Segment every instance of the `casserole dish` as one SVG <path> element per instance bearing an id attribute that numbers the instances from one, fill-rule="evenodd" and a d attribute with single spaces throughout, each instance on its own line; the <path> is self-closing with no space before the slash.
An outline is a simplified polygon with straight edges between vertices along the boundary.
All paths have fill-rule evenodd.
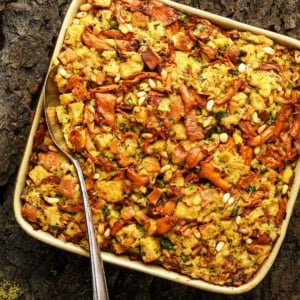
<path id="1" fill-rule="evenodd" d="M 272 244 L 272 251 L 264 261 L 253 277 L 247 282 L 231 286 L 228 284 L 218 284 L 198 279 L 193 279 L 189 277 L 156 265 L 145 264 L 138 261 L 133 261 L 124 255 L 116 255 L 103 251 L 103 260 L 107 262 L 130 268 L 150 274 L 209 291 L 228 294 L 236 294 L 248 291 L 257 285 L 263 278 L 269 270 L 275 259 L 285 235 L 294 204 L 297 198 L 299 187 L 299 163 L 295 166 L 294 181 L 289 193 L 289 198 L 287 202 L 285 218 L 283 220 L 283 214 L 276 214 L 275 219 L 282 223 L 280 228 L 280 232 L 278 238 L 276 232 L 270 232 L 267 234 L 262 234 L 260 242 L 269 244 L 273 241 L 271 236 L 274 237 L 274 244 Z M 28 168 L 31 159 L 31 155 L 34 142 L 34 136 L 38 130 L 40 119 L 42 116 L 42 100 L 40 99 L 27 145 L 16 183 L 14 202 L 14 210 L 17 221 L 26 232 L 35 238 L 54 246 L 82 255 L 89 255 L 86 251 L 72 243 L 66 243 L 41 230 L 33 230 L 33 227 L 24 219 L 24 206 L 22 212 L 22 202 L 21 200 L 27 180 Z M 163 3 L 177 10 L 190 15 L 195 15 L 206 19 L 223 28 L 237 29 L 241 32 L 246 31 L 259 35 L 263 35 L 283 45 L 295 48 L 299 48 L 299 42 L 293 39 L 233 21 L 182 5 L 167 1 L 163 1 Z M 56 63 L 62 47 L 67 29 L 76 15 L 81 2 L 77 1 L 73 1 L 68 11 L 57 42 L 52 59 L 51 65 Z M 163 105 L 160 105 L 158 110 L 163 113 L 168 112 L 170 107 L 168 100 L 164 99 Z M 231 188 L 231 184 L 221 181 L 217 187 L 226 191 Z M 221 251 L 225 244 L 223 240 L 214 243 L 217 252 Z M 174 129 L 175 139 L 182 140 L 182 132 L 177 125 L 177 130 Z M 239 207 L 238 206 L 226 217 L 233 218 L 238 217 L 238 213 Z M 220 140 L 225 143 L 227 142 L 228 134 L 220 136 Z M 104 187 L 103 182 L 99 184 L 102 195 L 105 199 Z M 209 181 L 216 181 L 210 175 L 201 175 Z M 110 202 L 119 201 L 119 197 L 114 194 Z M 248 190 L 249 194 L 255 191 L 255 188 L 251 184 Z M 181 210 L 177 209 L 177 217 L 171 220 L 175 220 L 182 211 L 184 206 L 181 204 Z M 89 44 L 91 40 L 88 32 L 86 36 L 86 44 Z M 249 138 L 250 144 L 256 146 L 256 140 Z M 205 131 L 208 138 L 216 132 Z M 251 233 L 250 237 L 259 240 L 256 233 Z M 114 187 L 119 188 L 119 182 L 113 181 Z M 202 237 L 205 233 L 204 227 L 200 226 Z M 241 218 L 235 218 L 236 225 L 239 225 Z M 206 149 L 204 153 L 196 152 L 200 155 L 207 155 L 206 151 L 211 152 Z M 208 164 L 202 163 L 200 170 L 205 168 Z M 185 200 L 187 202 L 195 200 L 186 197 Z M 175 45 L 181 39 L 178 35 L 178 39 L 174 41 Z M 244 67 L 241 63 L 239 71 L 243 71 Z M 196 167 L 193 162 L 189 161 L 192 166 L 190 169 Z M 237 90 L 241 89 L 242 84 L 240 81 Z M 274 65 L 267 65 L 267 68 L 275 68 Z M 216 163 L 221 161 L 217 156 L 215 158 Z M 142 123 L 142 118 L 140 114 L 138 122 Z M 145 136 L 144 138 L 152 137 L 152 133 Z M 255 254 L 257 247 L 250 250 Z M 266 53 L 273 50 L 266 47 Z M 202 251 L 200 245 L 195 251 Z M 186 46 L 178 43 L 178 48 Z M 232 198 L 225 201 L 234 202 Z M 203 44 L 201 49 L 207 50 Z M 104 126 L 108 120 L 104 118 Z M 184 94 L 184 88 L 181 88 L 182 94 Z M 187 259 L 183 254 L 182 260 Z M 223 105 L 223 100 L 218 104 Z M 151 63 L 147 67 L 152 68 Z M 96 88 L 96 96 L 99 91 Z M 153 158 L 150 162 L 156 162 Z M 207 173 L 211 174 L 211 168 Z M 185 196 L 189 196 L 187 190 Z M 164 246 L 166 250 L 169 244 Z M 170 240 L 175 237 L 169 236 Z M 260 85 L 256 80 L 256 85 Z M 103 98 L 99 98 L 100 103 Z M 161 232 L 156 229 L 156 233 Z M 127 74 L 122 76 L 126 78 Z M 101 147 L 101 141 L 98 141 Z M 234 181 L 233 177 L 229 178 Z M 253 243 L 251 239 L 249 243 Z M 192 255 L 197 255 L 196 252 Z M 205 180 L 204 185 L 207 184 Z"/>

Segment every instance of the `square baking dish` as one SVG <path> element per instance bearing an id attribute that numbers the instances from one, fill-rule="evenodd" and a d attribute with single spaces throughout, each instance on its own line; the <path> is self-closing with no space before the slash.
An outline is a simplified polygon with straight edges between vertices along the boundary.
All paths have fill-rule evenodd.
<path id="1" fill-rule="evenodd" d="M 288 226 L 298 194 L 300 183 L 300 159 L 298 161 L 295 171 L 295 178 L 287 205 L 287 212 L 281 227 L 281 233 L 274 246 L 270 256 L 266 260 L 262 266 L 252 279 L 247 283 L 237 287 L 224 286 L 220 286 L 200 280 L 190 278 L 186 276 L 167 270 L 162 267 L 154 265 L 147 265 L 138 261 L 132 261 L 126 256 L 119 256 L 106 252 L 102 252 L 103 260 L 108 263 L 131 269 L 193 287 L 204 290 L 216 293 L 229 294 L 240 294 L 249 291 L 261 282 L 268 272 L 276 258 L 286 234 Z M 25 184 L 32 147 L 35 133 L 37 129 L 40 119 L 43 114 L 43 100 L 41 96 L 38 102 L 35 115 L 23 157 L 16 180 L 14 198 L 14 211 L 17 222 L 25 232 L 34 238 L 50 245 L 79 255 L 88 256 L 88 253 L 79 247 L 71 243 L 65 243 L 49 234 L 40 230 L 34 230 L 28 222 L 23 217 L 21 213 L 21 197 Z M 225 29 L 238 29 L 244 31 L 249 31 L 258 34 L 263 34 L 281 44 L 293 48 L 300 49 L 300 42 L 294 39 L 272 32 L 238 22 L 210 13 L 181 4 L 166 0 L 161 0 L 161 2 L 176 9 L 189 14 L 193 14 L 209 20 L 214 23 Z M 55 60 L 61 48 L 67 27 L 71 23 L 77 12 L 78 8 L 82 1 L 78 0 L 73 0 L 68 10 L 61 28 L 50 64 Z"/>

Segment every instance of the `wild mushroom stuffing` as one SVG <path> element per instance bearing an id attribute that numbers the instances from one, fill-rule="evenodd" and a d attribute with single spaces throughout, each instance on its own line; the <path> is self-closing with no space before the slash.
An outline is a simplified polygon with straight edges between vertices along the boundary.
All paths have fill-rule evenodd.
<path id="1" fill-rule="evenodd" d="M 218 285 L 239 286 L 249 281 L 270 254 L 279 235 L 294 177 L 294 171 L 300 148 L 300 109 L 299 52 L 278 44 L 266 36 L 235 30 L 224 30 L 202 18 L 182 13 L 155 0 L 143 1 L 90 0 L 82 4 L 72 23 L 67 29 L 63 45 L 55 63 L 58 67 L 56 81 L 60 91 L 61 106 L 56 109 L 57 119 L 62 128 L 67 143 L 79 160 L 85 176 L 99 246 L 105 251 L 127 255 L 148 264 L 159 264 L 167 269 Z M 42 118 L 35 137 L 25 189 L 22 197 L 24 218 L 36 229 L 47 231 L 60 240 L 73 243 L 87 249 L 84 217 L 79 187 L 73 166 L 54 146 Z"/>

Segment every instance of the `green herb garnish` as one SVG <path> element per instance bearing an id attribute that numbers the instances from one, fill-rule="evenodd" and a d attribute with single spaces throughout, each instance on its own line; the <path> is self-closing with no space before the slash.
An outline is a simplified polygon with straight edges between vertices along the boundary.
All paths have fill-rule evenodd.
<path id="1" fill-rule="evenodd" d="M 232 211 L 231 210 L 230 217 L 236 217 L 237 216 L 239 212 L 240 206 L 235 207 Z"/>
<path id="2" fill-rule="evenodd" d="M 225 111 L 218 111 L 215 116 L 216 120 L 220 121 L 221 119 L 227 116 L 227 112 Z"/>
<path id="3" fill-rule="evenodd" d="M 164 237 L 163 236 L 160 240 L 161 247 L 165 249 L 169 250 L 173 249 L 174 245 L 172 243 L 168 238 Z"/>

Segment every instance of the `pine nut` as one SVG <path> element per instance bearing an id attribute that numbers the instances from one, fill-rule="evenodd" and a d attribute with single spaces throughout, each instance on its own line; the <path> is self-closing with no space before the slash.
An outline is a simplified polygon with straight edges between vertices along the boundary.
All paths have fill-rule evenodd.
<path id="1" fill-rule="evenodd" d="M 257 112 L 255 111 L 252 115 L 252 121 L 257 124 L 258 124 L 262 121 L 261 120 L 258 116 Z"/>
<path id="2" fill-rule="evenodd" d="M 232 205 L 235 201 L 234 197 L 230 197 L 228 200 L 228 204 Z"/>
<path id="3" fill-rule="evenodd" d="M 99 173 L 95 173 L 93 177 L 93 179 L 99 179 L 100 178 L 100 174 Z"/>
<path id="4" fill-rule="evenodd" d="M 68 78 L 68 74 L 66 70 L 63 68 L 59 68 L 59 73 L 62 77 L 67 78 Z"/>
<path id="5" fill-rule="evenodd" d="M 229 137 L 227 133 L 221 133 L 219 137 L 220 137 L 220 141 L 223 143 L 226 143 L 227 142 Z"/>
<path id="6" fill-rule="evenodd" d="M 138 101 L 138 105 L 140 106 L 144 103 L 147 98 L 146 96 L 143 96 L 139 98 Z"/>
<path id="7" fill-rule="evenodd" d="M 162 69 L 161 74 L 161 76 L 162 80 L 166 80 L 168 75 L 167 71 L 164 69 Z"/>
<path id="8" fill-rule="evenodd" d="M 150 87 L 153 89 L 157 88 L 156 87 L 156 84 L 154 80 L 151 78 L 149 78 L 148 82 Z"/>
<path id="9" fill-rule="evenodd" d="M 144 91 L 147 92 L 145 91 L 149 91 L 149 84 L 144 82 L 140 84 L 140 88 Z"/>
<path id="10" fill-rule="evenodd" d="M 219 252 L 222 250 L 225 244 L 223 241 L 221 241 L 217 243 L 216 247 L 216 251 Z"/>
<path id="11" fill-rule="evenodd" d="M 209 111 L 212 111 L 213 107 L 214 107 L 215 101 L 211 99 L 211 100 L 208 101 L 206 105 L 206 109 Z"/>
<path id="12" fill-rule="evenodd" d="M 241 216 L 237 216 L 235 220 L 235 221 L 238 226 L 241 222 Z"/>
<path id="13" fill-rule="evenodd" d="M 267 126 L 268 125 L 264 124 L 260 126 L 257 130 L 257 131 L 260 135 L 267 127 Z"/>
<path id="14" fill-rule="evenodd" d="M 49 145 L 48 148 L 49 150 L 54 152 L 58 152 L 58 150 L 55 146 L 51 145 Z"/>
<path id="15" fill-rule="evenodd" d="M 248 238 L 246 241 L 247 244 L 250 244 L 254 241 L 250 238 Z"/>
<path id="16" fill-rule="evenodd" d="M 110 235 L 110 228 L 107 228 L 104 232 L 104 234 L 103 234 L 105 238 L 108 238 Z"/>
<path id="17" fill-rule="evenodd" d="M 239 72 L 241 72 L 241 73 L 246 71 L 246 65 L 243 63 L 241 63 L 238 67 Z"/>
<path id="18" fill-rule="evenodd" d="M 136 93 L 137 97 L 140 97 L 138 98 L 146 96 L 146 92 L 144 91 L 140 91 Z"/>
<path id="19" fill-rule="evenodd" d="M 171 169 L 171 165 L 167 164 L 168 165 L 164 165 L 162 168 L 161 166 L 160 173 L 164 173 L 169 170 Z"/>
<path id="20" fill-rule="evenodd" d="M 76 14 L 77 19 L 78 18 L 79 19 L 83 18 L 87 16 L 87 12 L 83 11 L 79 12 Z"/>
<path id="21" fill-rule="evenodd" d="M 144 138 L 149 139 L 153 137 L 153 134 L 151 133 L 143 133 L 140 135 Z"/>
<path id="22" fill-rule="evenodd" d="M 255 153 L 256 155 L 260 153 L 261 149 L 261 147 L 260 146 L 256 146 L 253 151 L 254 151 L 254 155 Z"/>
<path id="23" fill-rule="evenodd" d="M 60 200 L 56 197 L 46 197 L 45 199 L 47 203 L 52 204 L 58 203 L 59 201 Z"/>
<path id="24" fill-rule="evenodd" d="M 129 32 L 133 32 L 134 30 L 132 24 L 128 24 L 130 23 L 126 24 L 128 31 Z"/>
<path id="25" fill-rule="evenodd" d="M 223 202 L 225 203 L 229 200 L 231 196 L 230 193 L 225 193 L 223 196 Z"/>
<path id="26" fill-rule="evenodd" d="M 288 191 L 289 187 L 288 184 L 284 184 L 282 187 L 282 195 L 285 195 Z"/>
<path id="27" fill-rule="evenodd" d="M 80 4 L 79 10 L 85 12 L 87 12 L 91 10 L 92 9 L 92 5 L 88 3 L 86 3 L 81 5 Z"/>
<path id="28" fill-rule="evenodd" d="M 197 230 L 196 229 L 193 233 L 196 238 L 200 239 L 201 237 L 201 233 Z"/>
<path id="29" fill-rule="evenodd" d="M 263 49 L 266 54 L 268 54 L 272 55 L 276 52 L 275 51 L 273 48 L 269 47 L 264 47 Z"/>
<path id="30" fill-rule="evenodd" d="M 248 233 L 247 229 L 243 228 L 239 230 L 241 231 L 240 232 L 245 235 L 246 234 Z"/>
<path id="31" fill-rule="evenodd" d="M 204 128 L 209 126 L 212 122 L 212 116 L 207 117 L 203 122 L 202 125 Z"/>

